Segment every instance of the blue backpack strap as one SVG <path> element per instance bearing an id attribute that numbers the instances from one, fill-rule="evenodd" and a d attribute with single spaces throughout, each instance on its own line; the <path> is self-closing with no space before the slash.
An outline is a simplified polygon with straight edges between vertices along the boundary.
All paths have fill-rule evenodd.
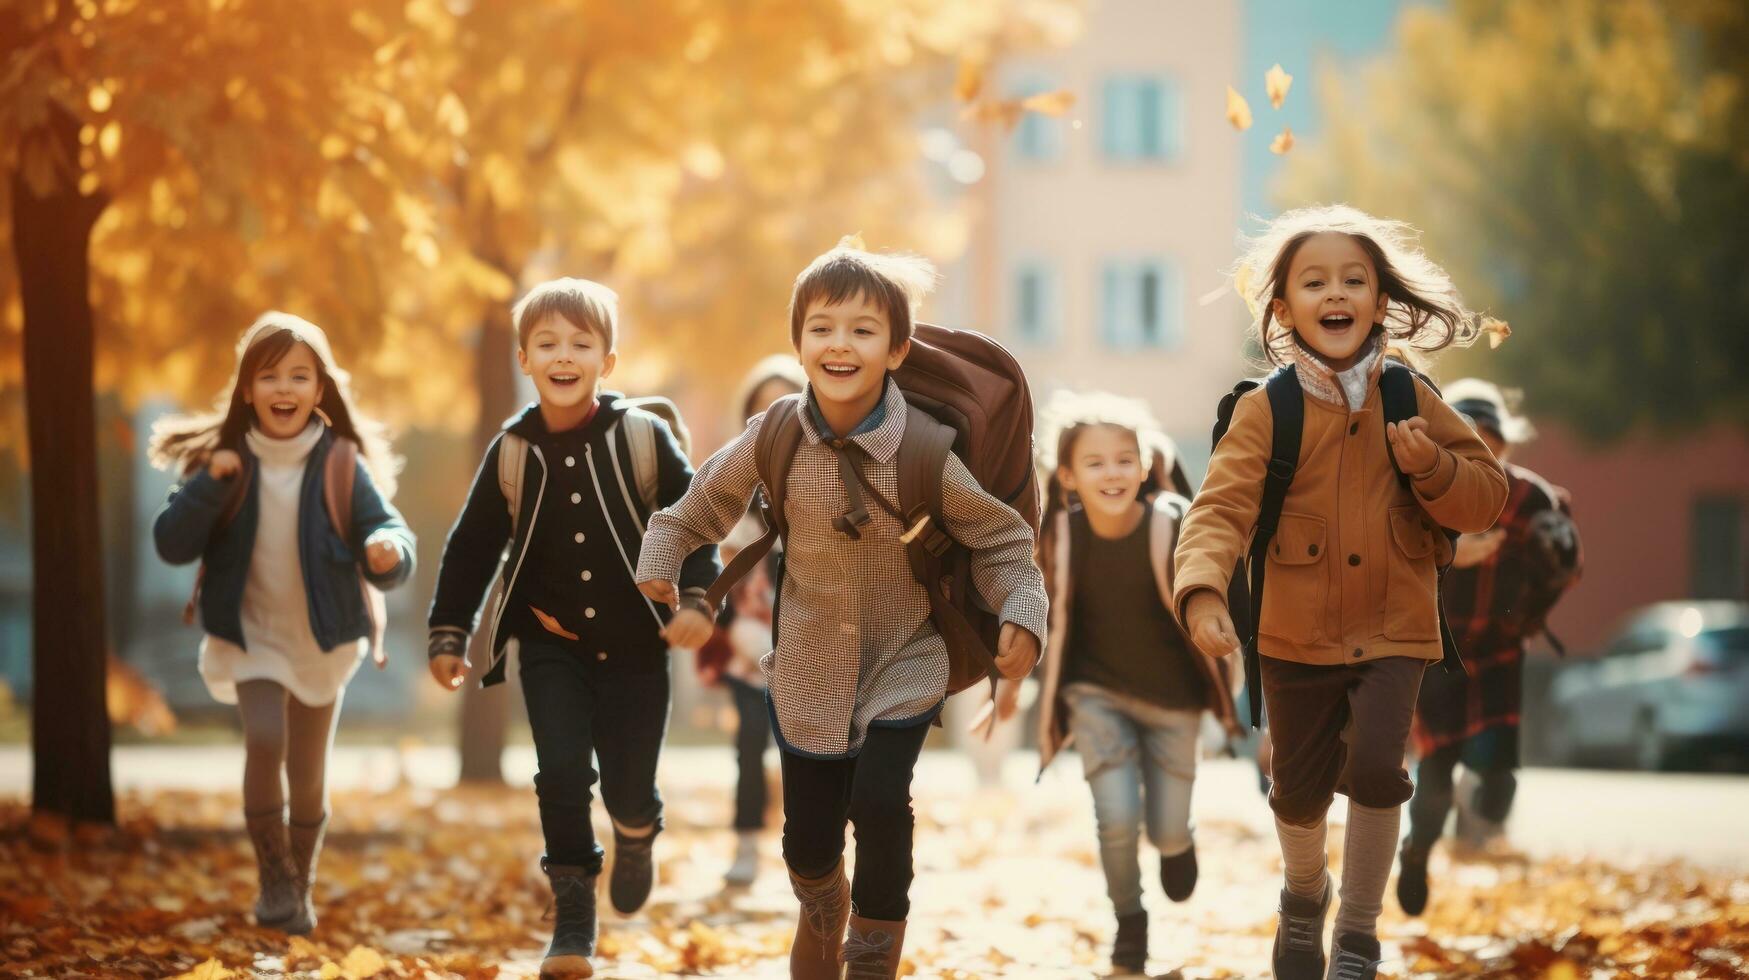
<path id="1" fill-rule="evenodd" d="M 1439 390 L 1429 380 L 1401 362 L 1387 358 L 1379 382 L 1384 422 L 1398 423 L 1420 415 L 1415 384 L 1418 377 L 1437 395 Z M 1450 566 L 1449 561 L 1437 567 L 1436 602 L 1442 647 L 1442 665 L 1447 672 L 1463 672 L 1465 668 L 1453 634 L 1450 629 L 1443 606 L 1442 590 L 1444 577 Z M 1412 491 L 1410 478 L 1397 463 L 1387 437 L 1387 452 L 1403 486 Z M 1447 556 L 1454 555 L 1458 533 L 1442 526 L 1440 530 L 1447 540 Z"/>

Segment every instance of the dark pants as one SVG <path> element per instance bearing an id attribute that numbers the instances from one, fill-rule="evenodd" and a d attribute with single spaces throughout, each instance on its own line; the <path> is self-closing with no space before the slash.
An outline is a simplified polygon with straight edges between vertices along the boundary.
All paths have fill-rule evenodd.
<path id="1" fill-rule="evenodd" d="M 537 754 L 538 772 L 534 777 L 548 862 L 581 867 L 598 874 L 605 854 L 596 841 L 590 819 L 591 786 L 600 780 L 603 803 L 612 819 L 627 827 L 660 826 L 663 804 L 654 782 L 669 709 L 669 679 L 665 660 L 661 671 L 641 672 L 603 669 L 583 654 L 555 646 L 523 642 L 519 653 L 521 681 Z M 592 752 L 601 772 L 591 767 Z"/>
<path id="2" fill-rule="evenodd" d="M 1483 731 L 1474 737 L 1439 747 L 1421 759 L 1417 766 L 1414 793 L 1409 809 L 1410 825 L 1405 847 L 1409 854 L 1425 857 L 1442 835 L 1447 816 L 1454 802 L 1454 770 L 1459 763 L 1478 777 L 1479 783 L 1470 802 L 1471 811 L 1489 821 L 1501 824 L 1509 814 L 1516 790 L 1517 728 L 1496 728 Z"/>
<path id="3" fill-rule="evenodd" d="M 910 792 L 911 780 L 929 725 L 919 724 L 903 728 L 871 728 L 857 758 L 817 760 L 781 751 L 784 805 L 783 854 L 788 867 L 801 877 L 816 878 L 829 874 L 843 857 L 846 821 L 854 825 L 856 848 L 852 901 L 856 914 L 882 921 L 903 921 L 909 913 L 909 889 L 913 876 L 913 817 Z"/>
<path id="4" fill-rule="evenodd" d="M 1404 657 L 1388 657 L 1347 665 L 1320 666 L 1294 663 L 1265 656 L 1261 658 L 1261 680 L 1273 747 L 1270 806 L 1280 819 L 1292 825 L 1311 826 L 1323 819 L 1337 791 L 1356 803 L 1373 808 L 1393 808 L 1410 799 L 1414 789 L 1403 764 L 1420 681 L 1428 661 Z"/>
<path id="5" fill-rule="evenodd" d="M 738 728 L 735 742 L 738 770 L 735 804 L 734 826 L 735 830 L 759 830 L 764 828 L 768 793 L 763 763 L 764 753 L 771 741 L 769 716 L 765 691 L 734 677 L 725 676 L 724 680 L 729 690 L 738 715 Z"/>

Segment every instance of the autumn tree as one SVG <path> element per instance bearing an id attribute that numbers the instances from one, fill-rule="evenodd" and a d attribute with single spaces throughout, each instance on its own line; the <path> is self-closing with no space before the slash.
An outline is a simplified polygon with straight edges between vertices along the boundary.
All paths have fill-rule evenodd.
<path id="1" fill-rule="evenodd" d="M 1431 253 L 1450 266 L 1472 299 L 1512 322 L 1515 337 L 1488 360 L 1488 373 L 1526 389 L 1529 406 L 1594 439 L 1613 439 L 1641 426 L 1673 434 L 1715 423 L 1749 426 L 1749 392 L 1738 376 L 1749 357 L 1749 278 L 1744 275 L 1749 239 L 1741 218 L 1749 206 L 1749 7 L 1703 0 L 1561 0 L 1531 4 L 1494 0 L 1461 0 L 1445 6 L 1404 10 L 1394 49 L 1358 81 L 1333 80 L 1323 92 L 1325 131 L 1295 154 L 1283 184 L 1283 204 L 1338 199 L 1418 225 Z"/>

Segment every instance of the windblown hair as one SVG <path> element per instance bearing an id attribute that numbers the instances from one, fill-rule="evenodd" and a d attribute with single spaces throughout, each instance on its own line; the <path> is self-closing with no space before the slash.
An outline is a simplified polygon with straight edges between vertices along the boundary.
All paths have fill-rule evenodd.
<path id="1" fill-rule="evenodd" d="M 1057 513 L 1075 508 L 1077 502 L 1063 485 L 1060 471 L 1070 465 L 1076 443 L 1082 433 L 1095 426 L 1109 426 L 1127 431 L 1135 437 L 1146 475 L 1137 498 L 1146 502 L 1164 489 L 1189 498 L 1193 492 L 1182 470 L 1176 445 L 1162 430 L 1148 405 L 1143 401 L 1102 392 L 1074 392 L 1061 389 L 1053 394 L 1040 410 L 1038 466 L 1047 488 L 1042 527 L 1050 528 Z"/>
<path id="2" fill-rule="evenodd" d="M 152 464 L 185 476 L 205 466 L 214 452 L 223 448 L 242 453 L 245 435 L 256 420 L 255 410 L 245 401 L 245 393 L 256 373 L 280 362 L 296 345 L 303 344 L 314 354 L 323 394 L 314 412 L 338 437 L 352 440 L 359 448 L 360 456 L 385 499 L 393 496 L 401 460 L 393 456 L 381 424 L 354 410 L 349 374 L 337 366 L 326 334 L 313 323 L 286 312 L 270 311 L 261 315 L 243 334 L 236 347 L 237 369 L 211 412 L 166 416 L 154 425 L 148 451 Z"/>
<path id="3" fill-rule="evenodd" d="M 845 236 L 836 247 L 813 260 L 796 278 L 789 310 L 793 345 L 799 348 L 804 320 L 814 303 L 835 304 L 860 296 L 886 314 L 890 325 L 890 350 L 896 350 L 911 338 L 916 309 L 933 288 L 937 277 L 933 264 L 923 257 L 904 254 L 876 254 L 865 249 L 859 236 Z"/>
<path id="4" fill-rule="evenodd" d="M 1233 268 L 1233 285 L 1249 308 L 1260 347 L 1270 364 L 1291 364 L 1297 336 L 1294 330 L 1275 321 L 1271 301 L 1284 298 L 1293 258 L 1308 239 L 1319 233 L 1340 233 L 1353 237 L 1375 266 L 1379 291 L 1389 298 L 1383 329 L 1385 345 L 1428 354 L 1453 346 L 1468 346 L 1479 337 L 1480 318 L 1466 308 L 1448 274 L 1416 247 L 1414 230 L 1402 222 L 1378 218 L 1346 205 L 1324 205 L 1288 211 L 1270 222 L 1261 234 L 1245 241 L 1245 252 Z"/>

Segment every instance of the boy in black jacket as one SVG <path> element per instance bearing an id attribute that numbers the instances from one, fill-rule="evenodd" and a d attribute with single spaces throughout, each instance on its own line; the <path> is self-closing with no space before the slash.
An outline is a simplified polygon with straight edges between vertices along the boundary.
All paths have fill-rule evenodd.
<path id="1" fill-rule="evenodd" d="M 669 709 L 668 647 L 698 647 L 709 637 L 712 622 L 702 596 L 719 571 L 714 546 L 700 547 L 684 560 L 678 612 L 645 599 L 633 582 L 644 529 L 651 511 L 678 501 L 690 485 L 693 471 L 665 422 L 598 388 L 613 369 L 617 297 L 610 289 L 586 280 L 560 279 L 538 286 L 514 307 L 520 369 L 534 381 L 540 400 L 511 421 L 487 451 L 462 512 L 447 541 L 430 615 L 430 672 L 445 690 L 458 688 L 469 666 L 464 657 L 483 596 L 497 571 L 500 584 L 490 620 L 492 661 L 482 686 L 503 681 L 509 645 L 514 640 L 539 768 L 535 780 L 546 850 L 541 865 L 552 881 L 556 908 L 554 936 L 542 966 L 542 976 L 590 976 L 596 935 L 595 884 L 605 857 L 590 823 L 591 784 L 597 782 L 614 827 L 615 859 L 609 889 L 613 906 L 631 915 L 647 901 L 653 879 L 652 842 L 662 826 L 662 801 L 653 782 Z M 589 765 L 592 750 L 599 761 L 600 775 Z"/>

